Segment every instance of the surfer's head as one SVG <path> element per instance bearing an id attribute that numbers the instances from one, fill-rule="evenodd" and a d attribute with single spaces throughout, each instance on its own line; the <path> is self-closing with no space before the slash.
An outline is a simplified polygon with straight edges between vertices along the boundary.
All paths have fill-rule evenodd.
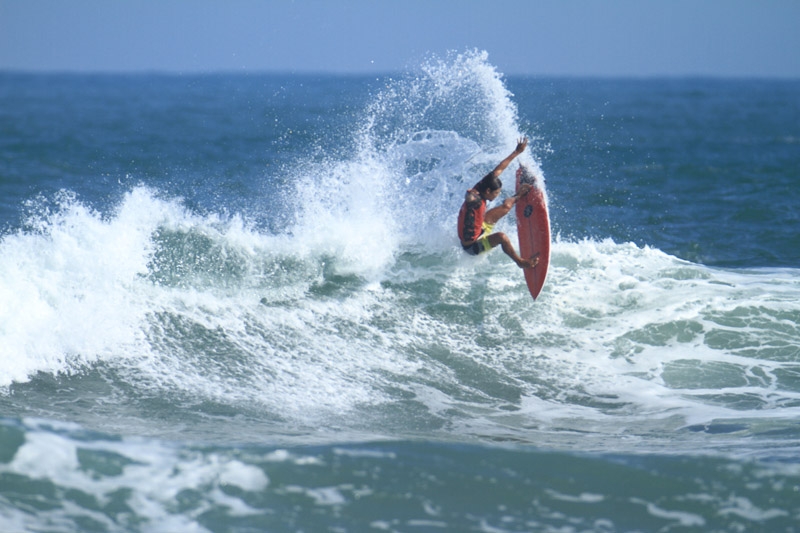
<path id="1" fill-rule="evenodd" d="M 502 187 L 502 182 L 499 177 L 495 176 L 493 173 L 489 173 L 474 187 L 482 197 L 490 199 L 496 198 L 499 194 Z"/>

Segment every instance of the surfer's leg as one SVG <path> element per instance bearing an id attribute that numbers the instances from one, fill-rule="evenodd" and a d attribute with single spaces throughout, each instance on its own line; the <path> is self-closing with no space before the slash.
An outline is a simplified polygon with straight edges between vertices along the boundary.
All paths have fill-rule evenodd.
<path id="1" fill-rule="evenodd" d="M 521 268 L 534 268 L 538 262 L 538 256 L 527 260 L 522 259 L 516 252 L 510 240 L 506 234 L 501 232 L 490 234 L 488 240 L 492 247 L 500 245 L 503 251 Z"/>

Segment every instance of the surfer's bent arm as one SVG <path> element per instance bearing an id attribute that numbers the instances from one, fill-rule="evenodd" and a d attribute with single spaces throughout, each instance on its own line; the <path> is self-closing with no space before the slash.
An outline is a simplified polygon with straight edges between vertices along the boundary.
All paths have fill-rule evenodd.
<path id="1" fill-rule="evenodd" d="M 505 201 L 513 200 L 511 205 L 514 205 L 517 201 L 528 193 L 532 188 L 531 184 L 526 183 L 522 183 L 524 184 L 520 184 L 518 191 L 508 199 Z"/>
<path id="2" fill-rule="evenodd" d="M 522 154 L 527 146 L 528 140 L 525 136 L 519 139 L 517 146 L 513 152 L 502 161 L 498 164 L 492 172 L 495 177 L 499 177 L 500 175 L 508 166 L 518 155 Z"/>
<path id="3" fill-rule="evenodd" d="M 530 191 L 532 187 L 528 184 L 521 184 L 519 191 L 515 194 L 509 197 L 504 200 L 502 205 L 506 210 L 510 210 L 514 206 L 518 200 Z"/>

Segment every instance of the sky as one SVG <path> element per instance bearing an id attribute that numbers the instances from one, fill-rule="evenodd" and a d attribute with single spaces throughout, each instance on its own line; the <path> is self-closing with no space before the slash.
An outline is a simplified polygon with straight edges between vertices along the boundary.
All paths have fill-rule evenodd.
<path id="1" fill-rule="evenodd" d="M 800 0 L 0 0 L 0 70 L 103 72 L 246 72 L 387 74 L 412 70 L 428 57 L 475 49 L 487 51 L 490 63 L 505 75 L 619 77 L 688 76 L 800 78 Z"/>

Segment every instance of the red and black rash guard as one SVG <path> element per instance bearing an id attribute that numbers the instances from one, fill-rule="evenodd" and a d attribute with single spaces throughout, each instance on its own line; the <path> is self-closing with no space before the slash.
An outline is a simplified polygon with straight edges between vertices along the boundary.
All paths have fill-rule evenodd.
<path id="1" fill-rule="evenodd" d="M 459 213 L 458 222 L 458 233 L 462 243 L 469 243 L 475 241 L 480 235 L 483 229 L 484 216 L 486 211 L 486 201 L 482 199 L 475 189 L 470 189 L 466 194 L 473 194 L 477 199 L 471 202 L 465 201 L 462 205 Z"/>

